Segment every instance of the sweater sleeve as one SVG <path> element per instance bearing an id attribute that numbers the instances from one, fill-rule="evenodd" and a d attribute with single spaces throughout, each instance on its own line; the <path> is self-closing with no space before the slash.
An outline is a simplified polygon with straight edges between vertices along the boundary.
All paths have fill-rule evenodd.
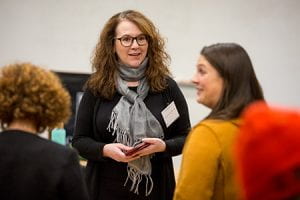
<path id="1" fill-rule="evenodd" d="M 75 129 L 74 136 L 72 142 L 73 147 L 76 148 L 81 156 L 87 159 L 96 161 L 105 160 L 103 156 L 103 148 L 105 144 L 97 141 L 93 139 L 93 130 L 94 124 L 93 126 L 94 118 L 94 108 L 96 104 L 97 100 L 97 96 L 96 98 L 91 92 L 87 90 L 83 95 L 79 106 L 75 125 Z"/>
<path id="2" fill-rule="evenodd" d="M 182 161 L 177 184 L 174 196 L 174 200 L 206 200 L 211 199 L 214 190 L 214 186 L 218 168 L 218 164 L 221 151 L 220 145 L 213 131 L 208 127 L 200 124 L 191 132 L 189 136 L 186 144 L 184 148 Z"/>
<path id="3" fill-rule="evenodd" d="M 182 150 L 186 137 L 190 130 L 190 124 L 189 113 L 187 103 L 180 89 L 177 84 L 174 80 L 170 79 L 169 84 L 168 92 L 170 97 L 174 102 L 176 106 L 177 110 L 179 114 L 179 118 L 168 128 L 168 138 L 167 136 L 165 140 L 166 146 L 166 151 L 162 153 L 166 156 L 176 156 L 182 153 Z"/>

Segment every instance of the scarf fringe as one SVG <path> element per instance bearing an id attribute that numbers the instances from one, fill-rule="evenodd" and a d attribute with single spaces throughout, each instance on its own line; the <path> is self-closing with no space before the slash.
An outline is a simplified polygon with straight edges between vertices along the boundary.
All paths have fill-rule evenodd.
<path id="1" fill-rule="evenodd" d="M 116 142 L 124 144 L 130 146 L 132 145 L 132 141 L 127 130 L 121 129 L 118 126 L 117 122 L 118 114 L 116 112 L 112 112 L 109 124 L 107 128 L 108 131 L 111 132 L 112 132 L 112 136 L 116 135 L 116 137 L 114 142 Z"/>
<path id="2" fill-rule="evenodd" d="M 132 184 L 130 190 L 131 192 L 132 190 L 135 194 L 139 194 L 138 187 L 139 189 L 139 185 L 142 181 L 143 177 L 146 179 L 146 183 L 145 196 L 147 196 L 152 192 L 153 186 L 153 181 L 150 174 L 143 174 L 138 171 L 135 169 L 128 166 L 127 167 L 127 171 L 128 175 L 126 180 L 124 184 L 125 187 L 129 178 L 132 182 Z M 149 185 L 150 183 L 150 187 Z"/>
<path id="3" fill-rule="evenodd" d="M 118 125 L 116 122 L 117 117 L 117 113 L 116 112 L 112 112 L 111 114 L 110 121 L 108 125 L 107 129 L 110 133 L 111 131 L 113 136 L 114 136 L 116 132 Z"/>

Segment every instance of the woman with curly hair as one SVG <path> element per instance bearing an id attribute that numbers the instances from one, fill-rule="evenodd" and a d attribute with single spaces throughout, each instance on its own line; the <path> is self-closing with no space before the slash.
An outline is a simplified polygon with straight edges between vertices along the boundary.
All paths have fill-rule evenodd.
<path id="1" fill-rule="evenodd" d="M 47 129 L 56 127 L 59 123 L 67 121 L 70 115 L 70 97 L 67 91 L 63 87 L 58 77 L 53 73 L 28 63 L 21 63 L 1 67 L 0 72 L 0 118 L 1 126 L 3 130 L 0 134 L 0 197 L 7 200 L 14 199 L 77 199 L 87 199 L 87 191 L 83 180 L 78 161 L 78 157 L 75 151 L 40 137 L 37 134 Z"/>
<path id="2" fill-rule="evenodd" d="M 174 80 L 170 76 L 168 67 L 169 57 L 165 50 L 164 41 L 151 21 L 138 11 L 127 10 L 111 17 L 103 28 L 99 41 L 96 47 L 92 63 L 95 71 L 86 83 L 86 89 L 80 104 L 77 117 L 73 145 L 88 162 L 86 171 L 89 192 L 92 199 L 111 200 L 120 199 L 141 200 L 150 199 L 171 200 L 175 184 L 172 157 L 180 154 L 187 134 L 190 128 L 190 123 L 187 105 L 182 93 Z M 127 152 L 140 145 L 147 145 L 142 149 L 131 154 Z"/>

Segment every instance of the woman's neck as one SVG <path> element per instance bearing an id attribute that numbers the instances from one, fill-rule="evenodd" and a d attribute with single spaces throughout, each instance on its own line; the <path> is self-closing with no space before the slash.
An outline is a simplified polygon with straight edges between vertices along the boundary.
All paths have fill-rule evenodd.
<path id="1" fill-rule="evenodd" d="M 32 120 L 13 120 L 8 126 L 6 129 L 8 130 L 12 129 L 16 130 L 20 130 L 34 134 L 37 134 L 37 128 L 35 124 Z"/>
<path id="2" fill-rule="evenodd" d="M 133 82 L 127 82 L 127 86 L 130 87 L 137 87 L 139 85 L 139 81 L 135 81 Z"/>

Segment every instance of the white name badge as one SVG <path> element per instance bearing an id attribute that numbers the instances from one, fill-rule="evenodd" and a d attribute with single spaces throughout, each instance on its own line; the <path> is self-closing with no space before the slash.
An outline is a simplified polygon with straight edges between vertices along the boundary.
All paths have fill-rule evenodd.
<path id="1" fill-rule="evenodd" d="M 161 113 L 165 122 L 166 126 L 167 127 L 168 127 L 179 117 L 179 113 L 178 112 L 175 104 L 173 100 Z"/>

